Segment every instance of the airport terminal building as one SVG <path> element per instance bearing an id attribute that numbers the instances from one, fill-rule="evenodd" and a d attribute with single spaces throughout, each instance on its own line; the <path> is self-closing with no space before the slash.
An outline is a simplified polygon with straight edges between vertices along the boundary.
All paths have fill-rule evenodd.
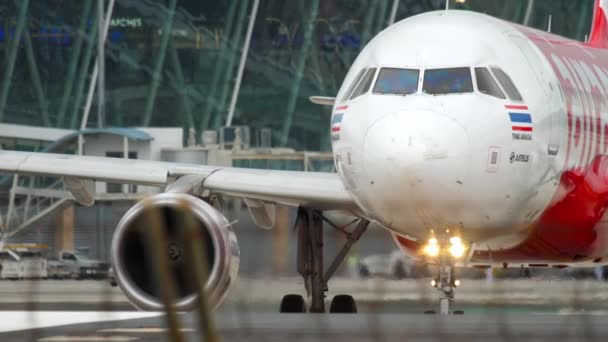
<path id="1" fill-rule="evenodd" d="M 0 146 L 4 149 L 204 163 L 303 170 L 331 170 L 333 166 L 329 129 L 331 109 L 310 103 L 308 97 L 318 95 L 334 96 L 359 51 L 379 32 L 394 22 L 423 12 L 445 8 L 445 0 L 304 0 L 288 1 L 266 0 L 218 1 L 184 0 L 90 0 L 76 1 L 54 0 L 22 0 L 0 2 Z M 3 235 L 19 228 L 12 241 L 44 243 L 55 249 L 73 248 L 86 250 L 91 256 L 107 260 L 109 244 L 115 224 L 133 202 L 153 189 L 97 184 L 98 204 L 91 208 L 80 207 L 61 198 L 66 190 L 54 180 L 6 175 L 0 181 L 2 196 L 0 200 Z M 589 33 L 594 1 L 542 0 L 451 0 L 450 7 L 470 9 L 584 41 Z M 261 243 L 251 233 L 250 244 Z"/>

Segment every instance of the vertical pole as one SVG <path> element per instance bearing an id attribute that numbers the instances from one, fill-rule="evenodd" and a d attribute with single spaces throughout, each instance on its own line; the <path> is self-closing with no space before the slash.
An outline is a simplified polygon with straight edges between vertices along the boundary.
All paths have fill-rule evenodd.
<path id="1" fill-rule="evenodd" d="M 34 88 L 40 107 L 43 123 L 45 126 L 50 127 L 51 123 L 49 117 L 48 108 L 48 104 L 43 90 L 39 72 L 37 64 L 35 57 L 30 35 L 28 34 L 24 34 L 25 51 L 26 55 Z"/>
<path id="2" fill-rule="evenodd" d="M 95 37 L 99 34 L 97 27 L 96 20 L 97 22 L 97 15 L 92 18 L 95 22 L 92 27 L 90 34 L 90 38 L 84 55 L 81 62 L 78 82 L 75 88 L 76 94 L 74 97 L 73 109 L 71 113 L 71 117 L 69 127 L 73 129 L 77 128 L 77 118 L 80 111 L 80 106 L 85 86 L 85 82 L 90 69 L 91 69 L 93 50 Z M 61 125 L 61 122 L 58 122 L 58 125 Z"/>
<path id="3" fill-rule="evenodd" d="M 528 4 L 523 22 L 523 25 L 528 26 L 529 26 L 530 22 L 534 7 L 535 1 L 536 0 L 528 0 Z"/>
<path id="4" fill-rule="evenodd" d="M 291 128 L 296 105 L 300 89 L 301 82 L 304 76 L 304 68 L 306 64 L 312 40 L 312 35 L 315 27 L 316 19 L 318 15 L 319 0 L 311 0 L 311 10 L 304 29 L 304 42 L 300 54 L 293 86 L 290 95 L 285 118 L 282 129 L 280 144 L 286 146 Z"/>
<path id="5" fill-rule="evenodd" d="M 98 63 L 95 64 L 94 69 L 92 73 L 91 80 L 89 87 L 89 91 L 87 97 L 87 101 L 86 101 L 80 128 L 81 131 L 85 129 L 87 125 L 91 106 L 96 84 L 98 79 L 100 69 L 99 68 L 99 60 L 106 57 L 98 55 L 97 57 Z M 113 12 L 114 0 L 110 0 L 106 14 L 102 24 L 98 29 L 101 28 L 100 34 L 98 36 L 99 41 L 104 42 L 107 36 L 107 31 L 108 31 L 111 18 Z M 104 16 L 100 15 L 99 17 L 99 21 L 103 20 Z M 101 12 L 103 13 L 103 8 L 101 8 Z"/>
<path id="6" fill-rule="evenodd" d="M 214 129 L 218 129 L 221 123 L 222 116 L 221 111 L 224 107 L 227 98 L 232 77 L 232 72 L 234 68 L 237 52 L 240 45 L 240 38 L 245 16 L 246 16 L 248 6 L 243 5 L 237 17 L 236 24 L 230 44 L 234 52 L 229 54 L 227 63 L 226 64 L 226 68 L 224 80 L 220 94 L 216 112 L 215 111 L 211 125 Z M 243 1 L 248 4 L 248 0 Z"/>
<path id="7" fill-rule="evenodd" d="M 82 11 L 80 22 L 75 41 L 71 54 L 66 79 L 66 83 L 63 90 L 63 93 L 57 114 L 56 127 L 61 127 L 68 105 L 73 86 L 79 59 L 82 51 L 82 46 L 84 41 L 83 37 L 86 33 L 86 26 L 92 5 L 92 0 L 85 0 Z"/>
<path id="8" fill-rule="evenodd" d="M 123 136 L 123 157 L 124 159 L 128 159 L 129 157 L 129 141 L 127 135 Z M 122 187 L 123 194 L 128 192 L 128 184 L 123 184 Z"/>
<path id="9" fill-rule="evenodd" d="M 250 16 L 250 19 L 247 31 L 245 40 L 245 44 L 243 48 L 240 60 L 233 92 L 228 112 L 228 116 L 226 122 L 226 126 L 231 126 L 238 97 L 240 89 L 243 74 L 249 49 L 252 33 L 257 15 L 259 4 L 259 0 L 254 0 Z"/>
<path id="10" fill-rule="evenodd" d="M 0 121 L 4 120 L 4 114 L 12 80 L 16 59 L 18 52 L 22 34 L 25 26 L 27 13 L 29 4 L 29 0 L 22 0 L 19 10 L 15 32 L 6 65 L 4 71 L 4 75 L 2 83 L 2 88 L 0 91 Z"/>
<path id="11" fill-rule="evenodd" d="M 169 46 L 169 51 L 172 64 L 175 72 L 176 82 L 173 82 L 175 90 L 180 96 L 186 115 L 187 123 L 189 129 L 195 129 L 195 127 L 192 110 L 192 106 L 190 100 L 189 89 L 186 84 L 186 82 L 183 75 L 183 71 L 180 63 L 178 54 L 174 43 L 171 39 Z"/>
<path id="12" fill-rule="evenodd" d="M 232 35 L 233 22 L 236 14 L 236 9 L 239 2 L 235 1 L 232 1 L 227 14 L 224 28 L 222 32 L 218 56 L 217 56 L 209 88 L 206 99 L 206 103 L 201 116 L 199 129 L 201 133 L 206 129 L 211 115 L 211 111 L 214 104 L 214 98 L 217 91 L 220 78 L 224 69 L 226 52 L 228 48 L 228 43 Z M 245 6 L 247 2 L 245 1 L 240 5 Z M 201 52 L 201 58 L 204 56 Z M 218 105 L 214 106 L 219 109 Z"/>
<path id="13" fill-rule="evenodd" d="M 149 126 L 151 121 L 156 98 L 162 75 L 162 70 L 171 33 L 172 30 L 176 4 L 176 0 L 170 0 L 167 10 L 167 17 L 162 28 L 162 32 L 158 55 L 152 75 L 152 80 L 148 96 L 144 113 L 144 119 L 142 125 L 144 126 Z"/>
<path id="14" fill-rule="evenodd" d="M 98 0 L 98 9 L 99 13 L 98 24 L 98 30 L 105 33 L 98 40 L 98 55 L 97 60 L 98 64 L 97 93 L 98 97 L 97 110 L 97 123 L 99 128 L 104 127 L 105 115 L 105 41 L 106 35 L 104 29 L 105 22 L 104 17 L 104 0 Z M 106 20 L 111 20 L 111 13 L 108 12 Z"/>
<path id="15" fill-rule="evenodd" d="M 13 177 L 13 182 L 11 188 L 9 192 L 9 203 L 7 215 L 4 230 L 5 228 L 5 232 L 8 232 L 11 222 L 14 210 L 15 210 L 15 191 L 18 184 L 19 175 L 16 173 Z"/>
<path id="16" fill-rule="evenodd" d="M 389 26 L 395 23 L 396 17 L 398 11 L 399 3 L 400 5 L 400 0 L 394 0 L 393 2 L 393 6 L 392 6 L 388 23 Z"/>

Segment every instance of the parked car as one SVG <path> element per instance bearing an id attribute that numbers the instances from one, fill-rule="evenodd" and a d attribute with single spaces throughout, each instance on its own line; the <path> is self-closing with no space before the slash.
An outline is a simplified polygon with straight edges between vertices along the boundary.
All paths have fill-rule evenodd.
<path id="1" fill-rule="evenodd" d="M 48 278 L 63 279 L 69 278 L 76 279 L 104 279 L 108 277 L 109 264 L 98 260 L 92 259 L 85 255 L 76 252 L 66 251 L 59 251 L 57 259 L 50 259 L 48 262 Z"/>

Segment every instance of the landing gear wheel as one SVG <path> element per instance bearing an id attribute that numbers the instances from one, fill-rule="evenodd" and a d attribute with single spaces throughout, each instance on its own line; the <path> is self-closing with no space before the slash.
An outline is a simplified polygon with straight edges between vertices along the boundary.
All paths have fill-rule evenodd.
<path id="1" fill-rule="evenodd" d="M 357 313 L 357 306 L 355 301 L 352 296 L 348 295 L 336 295 L 331 302 L 330 307 L 330 313 Z"/>
<path id="2" fill-rule="evenodd" d="M 280 307 L 280 313 L 306 313 L 306 304 L 303 297 L 301 295 L 293 294 L 289 294 L 284 296 L 281 302 Z"/>

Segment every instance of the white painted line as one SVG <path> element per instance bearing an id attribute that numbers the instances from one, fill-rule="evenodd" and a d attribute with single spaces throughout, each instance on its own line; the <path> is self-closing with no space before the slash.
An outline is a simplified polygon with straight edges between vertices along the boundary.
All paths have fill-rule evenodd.
<path id="1" fill-rule="evenodd" d="M 82 311 L 78 312 L 62 311 L 0 311 L 0 332 L 6 332 L 40 328 L 44 328 L 74 324 L 91 323 L 141 318 L 156 317 L 163 314 L 159 312 L 112 312 Z"/>
<path id="2" fill-rule="evenodd" d="M 155 327 L 148 327 L 146 328 L 117 328 L 98 330 L 97 333 L 117 333 L 130 334 L 134 333 L 135 334 L 140 333 L 144 334 L 165 333 L 169 330 L 165 328 Z M 189 328 L 181 328 L 180 331 L 183 332 L 193 332 L 196 330 Z"/>
<path id="3" fill-rule="evenodd" d="M 36 341 L 41 342 L 125 342 L 137 340 L 138 338 L 134 337 L 124 336 L 98 336 L 92 335 L 90 336 L 57 336 L 41 338 Z"/>

